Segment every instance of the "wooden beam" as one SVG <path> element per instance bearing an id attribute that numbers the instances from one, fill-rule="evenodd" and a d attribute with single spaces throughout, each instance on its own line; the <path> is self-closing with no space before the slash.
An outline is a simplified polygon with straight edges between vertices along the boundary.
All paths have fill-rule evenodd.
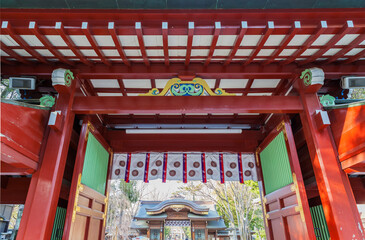
<path id="1" fill-rule="evenodd" d="M 9 54 L 9 58 L 14 58 L 18 61 L 25 64 L 29 64 L 31 63 L 27 61 L 21 56 L 13 50 L 8 47 L 4 44 L 1 44 L 1 50 L 5 52 L 8 56 Z"/>
<path id="2" fill-rule="evenodd" d="M 168 42 L 168 23 L 166 22 L 162 22 L 162 31 L 163 45 L 164 57 L 165 61 L 165 65 L 168 66 L 169 64 L 169 52 L 168 47 L 169 49 Z"/>
<path id="3" fill-rule="evenodd" d="M 75 98 L 72 110 L 75 114 L 108 114 L 117 113 L 121 114 L 130 113 L 152 113 L 156 114 L 163 113 L 300 113 L 303 109 L 299 97 L 293 96 L 237 96 L 185 97 L 175 97 L 171 96 L 165 97 L 146 96 L 142 97 L 81 97 L 79 96 Z"/>
<path id="4" fill-rule="evenodd" d="M 119 54 L 123 61 L 125 65 L 130 66 L 130 63 L 126 56 L 122 46 L 119 39 L 118 39 L 116 31 L 114 22 L 109 22 L 108 25 L 108 29 L 111 36 Z"/>
<path id="5" fill-rule="evenodd" d="M 327 22 L 325 21 L 321 21 L 321 23 L 315 31 L 305 42 L 299 49 L 286 60 L 282 62 L 282 65 L 288 64 L 296 60 L 296 58 L 300 57 L 313 43 L 314 41 L 318 39 L 323 32 L 327 29 Z"/>
<path id="6" fill-rule="evenodd" d="M 221 22 L 215 22 L 215 26 L 213 36 L 212 43 L 211 41 L 209 53 L 206 60 L 204 65 L 207 66 L 210 62 L 214 53 L 215 48 L 218 40 L 221 29 Z"/>
<path id="7" fill-rule="evenodd" d="M 104 55 L 99 48 L 94 37 L 92 35 L 90 31 L 88 22 L 82 22 L 82 27 L 81 27 L 83 34 L 84 34 L 91 45 L 93 49 L 98 56 L 104 64 L 105 64 L 109 66 L 112 64 L 107 60 L 106 60 Z"/>
<path id="8" fill-rule="evenodd" d="M 77 47 L 75 47 L 75 45 L 71 38 L 67 35 L 66 35 L 63 23 L 61 22 L 56 22 L 55 27 L 56 30 L 63 40 L 74 54 L 75 54 L 76 57 L 80 59 L 80 61 L 88 65 L 92 65 L 91 62 L 86 59 Z"/>
<path id="9" fill-rule="evenodd" d="M 141 22 L 136 22 L 135 25 L 135 29 L 138 41 L 140 48 L 141 53 L 145 64 L 146 66 L 150 66 L 149 60 L 148 59 L 144 42 L 142 28 Z"/>
<path id="10" fill-rule="evenodd" d="M 327 44 L 326 42 L 325 48 L 323 48 L 319 50 L 314 54 L 305 60 L 301 62 L 300 61 L 300 65 L 303 65 L 314 61 L 318 58 L 322 57 L 327 51 L 336 46 L 334 45 L 347 34 L 354 29 L 354 25 L 352 21 L 347 21 L 344 25 L 335 36 L 331 38 L 331 39 Z"/>
<path id="11" fill-rule="evenodd" d="M 188 37 L 187 42 L 186 57 L 185 62 L 185 66 L 188 66 L 190 62 L 191 53 L 193 40 L 194 30 L 194 22 L 189 22 L 188 25 L 188 34 L 187 32 Z"/>
<path id="12" fill-rule="evenodd" d="M 106 138 L 115 152 L 138 152 L 149 151 L 153 152 L 178 151 L 201 151 L 214 152 L 218 151 L 241 152 L 253 152 L 257 146 L 258 142 L 262 139 L 262 135 L 260 131 L 252 130 L 243 130 L 242 134 L 126 134 L 124 130 L 108 130 L 106 134 Z"/>
<path id="13" fill-rule="evenodd" d="M 290 42 L 294 37 L 299 30 L 301 29 L 301 25 L 300 21 L 295 21 L 292 28 L 290 32 L 282 41 L 279 46 L 279 47 L 270 57 L 264 64 L 269 64 L 274 61 L 277 56 L 279 56 L 282 51 L 287 47 Z"/>
<path id="14" fill-rule="evenodd" d="M 242 21 L 241 23 L 241 27 L 239 33 L 236 38 L 233 49 L 231 51 L 224 64 L 225 65 L 229 65 L 232 60 L 240 46 L 243 38 L 248 28 L 247 23 L 247 21 Z"/>
<path id="15" fill-rule="evenodd" d="M 269 64 L 264 66 L 257 63 L 252 63 L 246 66 L 238 63 L 232 63 L 226 66 L 218 63 L 210 63 L 207 67 L 200 63 L 190 63 L 188 68 L 182 63 L 170 63 L 169 67 L 164 64 L 152 63 L 148 67 L 141 63 L 136 63 L 130 67 L 120 64 L 113 64 L 110 66 L 101 63 L 90 66 L 81 63 L 71 67 L 64 64 L 56 64 L 52 66 L 41 64 L 31 64 L 27 65 L 21 64 L 12 65 L 2 69 L 2 74 L 8 76 L 33 75 L 49 79 L 54 68 L 64 68 L 72 70 L 79 78 L 90 79 L 116 79 L 120 78 L 133 79 L 148 79 L 155 78 L 166 79 L 178 76 L 184 68 L 186 72 L 191 72 L 202 78 L 210 79 L 225 78 L 240 79 L 244 78 L 265 79 L 276 79 L 281 78 L 292 79 L 301 72 L 297 64 L 291 64 L 283 65 L 276 63 Z M 339 64 L 329 64 L 321 66 L 326 75 L 326 79 L 338 79 L 345 75 L 365 75 L 365 69 L 363 66 L 363 61 L 349 65 Z M 316 65 L 308 65 L 308 68 L 312 67 L 319 67 Z"/>
<path id="16" fill-rule="evenodd" d="M 267 40 L 270 36 L 270 35 L 274 30 L 274 22 L 270 21 L 267 24 L 267 26 L 264 33 L 260 39 L 258 44 L 256 48 L 250 56 L 244 63 L 244 65 L 247 65 L 251 63 L 261 50 L 262 48 L 265 44 Z"/>
<path id="17" fill-rule="evenodd" d="M 41 33 L 37 23 L 34 21 L 30 21 L 29 24 L 29 28 L 30 30 L 38 39 L 46 48 L 51 53 L 62 62 L 63 62 L 69 65 L 75 65 L 75 63 L 66 59 L 61 53 L 56 50 L 55 50 L 53 46 L 45 36 Z"/>
<path id="18" fill-rule="evenodd" d="M 353 49 L 358 47 L 365 39 L 365 34 L 361 34 L 358 37 L 348 44 L 338 52 L 334 55 L 329 57 L 324 63 L 326 64 L 331 63 L 335 61 L 339 58 L 348 57 L 348 59 L 343 62 L 347 63 L 350 63 L 358 59 L 356 56 L 358 55 L 350 56 L 346 56 L 347 53 Z M 364 53 L 365 53 L 364 49 L 363 52 Z"/>
<path id="19" fill-rule="evenodd" d="M 362 152 L 345 160 L 344 159 L 341 163 L 342 169 L 346 170 L 348 168 L 356 168 L 357 165 L 365 165 L 365 151 L 363 152 Z"/>
<path id="20" fill-rule="evenodd" d="M 5 182 L 4 187 L 2 183 L 1 190 L 1 194 L 0 203 L 3 204 L 24 204 L 27 194 L 31 178 L 26 177 L 16 178 L 11 177 L 7 176 L 2 176 L 1 179 L 1 183 Z"/>
<path id="21" fill-rule="evenodd" d="M 2 23 L 1 30 L 8 34 L 12 39 L 17 42 L 17 44 L 34 57 L 39 61 L 43 63 L 49 64 L 51 62 L 49 62 L 42 56 L 36 51 L 29 46 L 19 35 L 15 34 L 12 28 L 10 23 L 7 21 L 3 21 Z M 6 44 L 2 44 L 2 48 L 4 45 Z"/>

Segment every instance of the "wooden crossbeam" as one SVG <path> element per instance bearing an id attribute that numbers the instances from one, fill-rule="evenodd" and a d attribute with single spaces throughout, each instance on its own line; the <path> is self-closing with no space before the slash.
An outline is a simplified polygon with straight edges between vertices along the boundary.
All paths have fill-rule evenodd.
<path id="1" fill-rule="evenodd" d="M 284 97 L 286 96 L 233 96 L 189 97 L 162 97 L 148 96 L 140 97 L 75 97 L 74 104 L 72 109 L 75 114 L 108 114 L 151 113 L 155 114 L 168 113 L 255 113 L 297 113 L 302 111 L 303 107 L 298 97 L 294 96 Z"/>

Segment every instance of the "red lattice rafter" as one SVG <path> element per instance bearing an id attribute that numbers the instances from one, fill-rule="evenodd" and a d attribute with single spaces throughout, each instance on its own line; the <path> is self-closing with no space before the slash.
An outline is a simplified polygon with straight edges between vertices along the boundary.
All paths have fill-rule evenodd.
<path id="1" fill-rule="evenodd" d="M 65 33 L 64 26 L 62 23 L 63 22 L 56 22 L 55 27 L 56 30 L 61 37 L 67 45 L 70 50 L 74 53 L 76 57 L 80 59 L 80 61 L 86 64 L 87 65 L 93 65 L 87 60 L 86 60 L 82 53 L 81 54 L 80 50 L 75 47 L 75 45 L 70 37 Z"/>
<path id="2" fill-rule="evenodd" d="M 93 49 L 104 64 L 109 65 L 107 66 L 111 65 L 111 63 L 105 59 L 104 55 L 100 50 L 98 47 L 94 38 L 91 34 L 89 29 L 88 22 L 83 22 L 81 28 L 84 35 L 85 35 Z"/>
<path id="3" fill-rule="evenodd" d="M 1 44 L 1 50 L 3 51 L 11 57 L 16 59 L 18 61 L 26 64 L 30 64 L 31 63 L 27 61 L 19 55 L 13 50 L 9 49 L 5 44 Z"/>
<path id="4" fill-rule="evenodd" d="M 247 28 L 248 26 L 246 21 L 242 21 L 241 23 L 241 27 L 234 44 L 234 46 L 226 60 L 224 64 L 224 65 L 228 65 L 232 60 L 236 53 L 239 48 L 243 38 L 247 30 Z"/>
<path id="5" fill-rule="evenodd" d="M 353 30 L 354 30 L 354 25 L 352 21 L 347 21 L 344 25 L 334 37 L 325 45 L 326 47 L 319 50 L 314 54 L 310 57 L 308 58 L 304 61 L 299 64 L 302 65 L 303 65 L 311 62 L 316 60 L 316 59 L 320 57 L 329 50 L 334 47 L 337 42 L 348 33 Z"/>
<path id="6" fill-rule="evenodd" d="M 291 62 L 295 61 L 295 59 L 305 52 L 312 44 L 315 40 L 317 40 L 320 35 L 327 29 L 327 22 L 322 20 L 320 24 L 313 35 L 307 39 L 303 45 L 290 57 L 286 60 L 280 63 L 282 64 L 282 65 L 291 63 Z"/>
<path id="7" fill-rule="evenodd" d="M 8 34 L 20 47 L 26 51 L 31 55 L 37 59 L 39 61 L 43 63 L 49 64 L 49 62 L 42 56 L 36 51 L 29 46 L 19 35 L 15 34 L 11 26 L 10 22 L 6 21 L 3 21 L 2 24 L 1 31 L 4 31 L 4 33 Z"/>
<path id="8" fill-rule="evenodd" d="M 163 48 L 165 61 L 165 65 L 168 66 L 169 64 L 169 60 L 168 43 L 168 23 L 166 22 L 162 22 L 162 30 L 163 44 Z"/>
<path id="9" fill-rule="evenodd" d="M 110 34 L 120 56 L 125 65 L 130 66 L 130 63 L 126 56 L 119 40 L 117 36 L 117 35 L 114 22 L 109 22 L 108 24 L 108 28 L 109 34 Z"/>
<path id="10" fill-rule="evenodd" d="M 299 21 L 295 21 L 292 28 L 290 32 L 282 41 L 279 46 L 279 47 L 264 64 L 264 65 L 269 64 L 273 62 L 277 56 L 279 56 L 281 52 L 285 49 L 296 34 L 301 28 L 301 24 Z"/>
<path id="11" fill-rule="evenodd" d="M 274 22 L 270 21 L 269 21 L 264 34 L 261 38 L 255 50 L 247 60 L 247 61 L 244 62 L 244 65 L 246 65 L 250 64 L 261 50 L 264 45 L 272 32 L 273 32 L 274 28 Z"/>
<path id="12" fill-rule="evenodd" d="M 191 53 L 193 40 L 194 32 L 194 22 L 189 22 L 188 25 L 188 33 L 187 46 L 186 53 L 185 66 L 188 66 L 190 62 Z"/>
<path id="13" fill-rule="evenodd" d="M 150 65 L 146 52 L 146 50 L 143 38 L 142 27 L 141 22 L 136 22 L 135 25 L 135 29 L 139 44 L 141 53 L 144 61 L 145 65 L 148 66 Z"/>
<path id="14" fill-rule="evenodd" d="M 365 39 L 365 34 L 361 34 L 360 36 L 355 39 L 345 47 L 334 55 L 329 58 L 324 62 L 327 63 L 331 63 L 337 60 L 337 59 L 346 56 L 344 55 L 353 49 L 353 48 L 357 48 Z M 353 59 L 357 60 L 358 58 L 354 57 L 357 55 L 353 56 L 349 56 L 349 59 L 345 61 L 351 62 L 350 58 L 351 59 Z"/>
<path id="15" fill-rule="evenodd" d="M 362 50 L 362 51 L 355 55 L 350 57 L 345 61 L 343 62 L 346 63 L 351 63 L 365 56 L 365 49 Z"/>
<path id="16" fill-rule="evenodd" d="M 53 48 L 53 46 L 45 36 L 41 34 L 41 33 L 36 22 L 32 21 L 30 21 L 29 24 L 29 29 L 47 49 L 49 51 L 57 58 L 61 61 L 69 65 L 74 65 L 76 64 L 66 59 L 63 55 Z"/>
<path id="17" fill-rule="evenodd" d="M 252 84 L 253 84 L 254 79 L 250 78 L 252 79 L 249 79 L 244 90 L 243 95 L 244 96 L 248 96 L 246 95 L 250 92 Z"/>
<path id="18" fill-rule="evenodd" d="M 221 29 L 221 23 L 219 22 L 215 22 L 215 27 L 212 41 L 210 47 L 209 53 L 205 63 L 205 66 L 207 66 L 210 62 L 214 53 L 215 48 L 218 40 Z"/>

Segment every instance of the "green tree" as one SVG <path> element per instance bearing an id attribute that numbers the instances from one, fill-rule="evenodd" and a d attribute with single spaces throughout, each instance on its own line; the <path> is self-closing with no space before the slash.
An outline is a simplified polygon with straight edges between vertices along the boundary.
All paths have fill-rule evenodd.
<path id="1" fill-rule="evenodd" d="M 128 235 L 131 223 L 132 223 L 133 217 L 135 215 L 138 208 L 139 201 L 142 197 L 144 190 L 144 185 L 139 185 L 136 181 L 132 181 L 128 183 L 122 180 L 112 180 L 110 184 L 109 203 L 108 207 L 107 222 L 107 229 L 109 234 L 118 238 L 122 237 L 122 239 L 128 239 Z"/>
<path id="2" fill-rule="evenodd" d="M 231 182 L 224 184 L 222 184 L 216 181 L 210 181 L 206 184 L 198 183 L 191 183 L 183 187 L 180 187 L 176 193 L 185 196 L 186 199 L 206 200 L 208 199 L 212 201 L 216 204 L 216 210 L 223 218 L 227 227 L 234 228 L 238 228 L 242 239 L 248 239 L 251 231 L 255 232 L 257 237 L 264 238 L 265 234 L 262 211 L 260 204 L 260 193 L 258 183 L 254 181 L 247 181 L 243 184 L 236 182 Z"/>
<path id="3" fill-rule="evenodd" d="M 164 239 L 168 239 L 169 235 L 170 237 L 171 232 L 171 228 L 169 227 L 164 227 Z"/>
<path id="4" fill-rule="evenodd" d="M 128 183 L 122 180 L 121 179 L 119 186 L 119 188 L 121 191 L 125 196 L 131 203 L 135 203 L 139 200 L 139 196 L 140 196 L 139 192 L 137 188 L 137 183 L 136 181 L 132 181 Z"/>
<path id="5" fill-rule="evenodd" d="M 365 88 L 361 88 L 357 89 L 354 89 L 351 94 L 351 99 L 365 99 Z"/>
<path id="6" fill-rule="evenodd" d="M 1 97 L 3 99 L 16 99 L 20 97 L 19 90 L 15 89 L 9 87 L 9 80 L 7 79 L 2 79 L 0 83 L 0 87 Z"/>

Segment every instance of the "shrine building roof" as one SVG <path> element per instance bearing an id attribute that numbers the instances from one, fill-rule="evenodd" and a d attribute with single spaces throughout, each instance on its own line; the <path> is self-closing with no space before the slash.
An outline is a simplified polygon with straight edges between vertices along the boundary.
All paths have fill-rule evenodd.
<path id="1" fill-rule="evenodd" d="M 139 209 L 135 217 L 134 218 L 138 220 L 152 220 L 167 219 L 167 211 L 178 212 L 184 210 L 185 212 L 188 211 L 187 215 L 188 219 L 200 220 L 218 220 L 221 218 L 217 212 L 214 204 L 210 201 L 191 201 L 183 199 L 171 199 L 164 201 L 141 201 Z"/>

